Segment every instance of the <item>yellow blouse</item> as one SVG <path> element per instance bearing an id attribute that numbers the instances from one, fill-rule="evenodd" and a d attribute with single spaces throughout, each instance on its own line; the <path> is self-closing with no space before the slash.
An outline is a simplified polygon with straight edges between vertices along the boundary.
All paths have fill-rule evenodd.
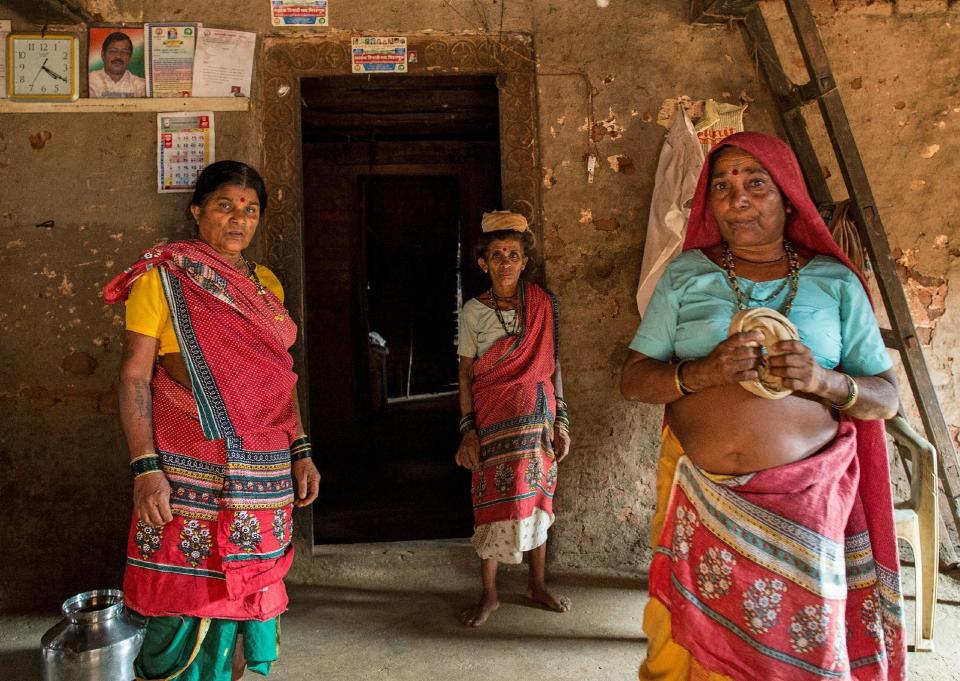
<path id="1" fill-rule="evenodd" d="M 162 355 L 179 352 L 179 347 L 173 327 L 168 305 L 163 292 L 159 271 L 154 268 L 145 273 L 135 282 L 125 303 L 125 329 L 160 340 L 158 354 Z M 256 273 L 262 284 L 282 302 L 285 298 L 282 286 L 275 274 L 263 265 L 256 264 Z"/>

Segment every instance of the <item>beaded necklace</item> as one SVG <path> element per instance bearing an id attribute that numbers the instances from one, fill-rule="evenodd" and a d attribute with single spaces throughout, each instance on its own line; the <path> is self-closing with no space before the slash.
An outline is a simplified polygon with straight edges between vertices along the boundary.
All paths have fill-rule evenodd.
<path id="1" fill-rule="evenodd" d="M 741 291 L 736 272 L 733 255 L 725 241 L 721 260 L 721 264 L 727 275 L 728 281 L 734 293 L 738 310 L 748 309 L 748 303 L 752 302 L 761 304 L 766 303 L 774 299 L 789 285 L 789 289 L 783 309 L 779 310 L 784 316 L 788 316 L 798 291 L 799 277 L 799 258 L 790 241 L 784 240 L 783 244 L 785 253 L 788 260 L 788 273 L 786 279 L 768 296 L 764 298 L 754 298 L 750 296 L 745 297 Z"/>
<path id="2" fill-rule="evenodd" d="M 488 294 L 493 304 L 493 308 L 500 324 L 507 336 L 519 336 L 523 326 L 524 312 L 523 310 L 524 306 L 523 283 L 521 282 L 516 295 L 517 299 L 517 303 L 514 310 L 515 314 L 512 324 L 508 327 L 500 307 L 500 302 L 509 303 L 513 297 L 502 298 L 496 295 L 492 287 L 489 289 Z"/>

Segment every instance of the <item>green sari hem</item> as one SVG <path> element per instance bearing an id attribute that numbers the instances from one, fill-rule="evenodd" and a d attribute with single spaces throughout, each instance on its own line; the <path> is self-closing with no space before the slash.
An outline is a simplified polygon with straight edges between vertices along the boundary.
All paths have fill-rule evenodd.
<path id="1" fill-rule="evenodd" d="M 243 637 L 243 648 L 247 669 L 266 677 L 279 654 L 279 622 L 277 617 L 266 621 L 245 621 L 174 616 L 170 617 L 152 617 L 148 619 L 143 644 L 134 664 L 137 681 L 231 681 L 233 659 L 238 637 Z"/>

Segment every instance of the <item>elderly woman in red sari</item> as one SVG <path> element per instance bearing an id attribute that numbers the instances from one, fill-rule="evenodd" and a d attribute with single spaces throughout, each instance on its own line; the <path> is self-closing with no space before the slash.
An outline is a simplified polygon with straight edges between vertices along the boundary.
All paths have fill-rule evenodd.
<path id="1" fill-rule="evenodd" d="M 127 605 L 148 618 L 144 643 L 134 666 L 138 680 L 225 681 L 241 678 L 246 667 L 266 676 L 277 655 L 278 615 L 287 608 L 283 578 L 293 561 L 292 506 L 308 506 L 317 496 L 319 477 L 300 418 L 290 348 L 298 330 L 283 307 L 283 290 L 273 272 L 243 255 L 267 206 L 266 188 L 254 169 L 232 160 L 209 165 L 200 175 L 190 206 L 199 238 L 154 247 L 104 288 L 106 302 L 126 301 L 126 334 L 119 389 L 120 415 L 130 453 L 134 482 L 134 515 L 129 536 L 124 591 Z"/>
<path id="2" fill-rule="evenodd" d="M 554 518 L 552 504 L 557 482 L 558 465 L 570 451 L 569 420 L 562 394 L 561 370 L 558 357 L 557 304 L 552 294 L 522 278 L 534 242 L 525 217 L 504 210 L 483 215 L 482 232 L 475 249 L 478 265 L 492 280 L 487 292 L 464 303 L 460 321 L 459 340 L 459 375 L 462 441 L 455 462 L 472 470 L 472 493 L 475 521 L 473 544 L 481 560 L 482 594 L 480 600 L 462 613 L 461 620 L 466 626 L 481 626 L 499 605 L 496 577 L 499 562 L 519 564 L 525 551 L 529 554 L 528 598 L 559 613 L 570 609 L 570 600 L 549 590 L 545 582 L 546 540 Z"/>
<path id="3" fill-rule="evenodd" d="M 650 569 L 650 599 L 643 619 L 649 647 L 639 675 L 643 680 L 727 679 L 802 680 L 822 679 L 903 680 L 905 659 L 899 571 L 882 419 L 893 416 L 899 407 L 897 386 L 862 279 L 833 241 L 808 195 L 794 154 L 781 140 L 754 132 L 728 136 L 708 157 L 695 195 L 683 253 L 669 265 L 642 320 L 622 374 L 622 392 L 628 398 L 667 406 L 658 480 L 658 507 L 653 524 L 654 559 Z"/>

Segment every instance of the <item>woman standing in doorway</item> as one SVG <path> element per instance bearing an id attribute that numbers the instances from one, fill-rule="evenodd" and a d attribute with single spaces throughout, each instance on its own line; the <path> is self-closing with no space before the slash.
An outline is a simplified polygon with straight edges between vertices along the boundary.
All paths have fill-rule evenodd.
<path id="1" fill-rule="evenodd" d="M 554 296 L 535 284 L 522 280 L 534 242 L 525 217 L 504 210 L 483 215 L 482 233 L 474 249 L 479 267 L 491 277 L 491 287 L 486 293 L 465 303 L 460 319 L 459 344 L 460 365 L 459 374 L 462 440 L 455 461 L 472 471 L 472 496 L 476 528 L 472 542 L 480 557 L 483 589 L 479 602 L 463 611 L 461 619 L 466 626 L 481 626 L 499 606 L 496 584 L 497 563 L 521 563 L 523 552 L 529 552 L 528 598 L 559 613 L 570 609 L 570 599 L 553 594 L 545 584 L 546 535 L 554 520 L 552 503 L 557 481 L 558 464 L 570 451 L 568 410 L 562 396 L 561 372 L 558 355 L 557 306 Z"/>

